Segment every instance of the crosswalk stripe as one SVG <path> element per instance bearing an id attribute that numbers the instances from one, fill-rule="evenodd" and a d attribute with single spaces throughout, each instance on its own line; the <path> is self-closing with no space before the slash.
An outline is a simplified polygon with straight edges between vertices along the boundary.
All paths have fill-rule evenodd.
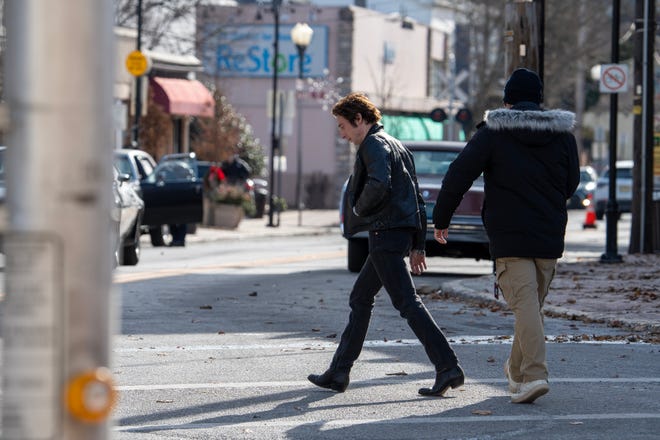
<path id="1" fill-rule="evenodd" d="M 115 387 L 119 391 L 138 391 L 204 389 L 230 389 L 235 388 L 239 389 L 244 388 L 248 389 L 255 388 L 306 388 L 312 385 L 307 381 L 262 381 L 258 382 L 238 382 L 216 383 L 164 384 L 123 385 Z M 550 378 L 550 384 L 571 383 L 633 383 L 660 384 L 660 377 L 608 378 Z M 483 378 L 479 379 L 471 378 L 467 378 L 465 384 L 478 384 L 485 385 L 506 383 L 507 379 L 491 378 Z M 401 380 L 389 379 L 353 380 L 352 384 L 368 383 L 373 384 L 376 380 L 379 385 L 385 385 L 402 384 Z M 407 381 L 406 384 L 423 384 L 428 382 L 428 380 Z"/>
<path id="2" fill-rule="evenodd" d="M 193 423 L 152 425 L 126 425 L 113 427 L 115 431 L 129 431 L 134 432 L 145 431 L 163 431 L 168 430 L 195 429 L 248 428 L 252 429 L 289 428 L 300 426 L 316 426 L 321 425 L 325 429 L 339 428 L 369 424 L 392 425 L 444 424 L 467 423 L 484 423 L 505 422 L 516 423 L 534 421 L 578 421 L 601 420 L 625 420 L 660 419 L 660 413 L 599 413 L 595 414 L 534 415 L 522 415 L 502 416 L 490 415 L 486 417 L 473 416 L 459 417 L 441 417 L 437 416 L 396 419 L 347 419 L 325 420 L 278 420 L 231 423 Z"/>
<path id="3" fill-rule="evenodd" d="M 337 344 L 334 340 L 326 342 L 314 340 L 315 341 L 306 341 L 270 344 L 231 344 L 209 345 L 187 345 L 183 344 L 175 346 L 124 347 L 117 347 L 112 350 L 116 353 L 145 352 L 153 351 L 164 352 L 187 351 L 211 351 L 234 350 L 303 349 L 307 350 L 332 348 L 336 348 Z M 459 345 L 466 344 L 511 344 L 512 336 L 496 336 L 490 335 L 480 336 L 463 335 L 459 336 L 447 337 L 450 343 Z M 563 335 L 557 336 L 549 335 L 545 337 L 550 343 L 557 342 L 564 344 L 604 344 L 647 345 L 647 343 L 641 342 L 634 343 L 624 340 L 571 340 L 572 336 Z M 387 347 L 408 345 L 415 346 L 421 345 L 418 339 L 397 339 L 395 340 L 369 340 L 364 342 L 364 347 Z M 249 336 L 247 333 L 239 336 Z"/>

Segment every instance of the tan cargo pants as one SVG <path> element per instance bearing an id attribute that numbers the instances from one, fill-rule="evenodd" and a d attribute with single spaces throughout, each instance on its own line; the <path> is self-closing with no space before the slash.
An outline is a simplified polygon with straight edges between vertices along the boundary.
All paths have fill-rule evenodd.
<path id="1" fill-rule="evenodd" d="M 557 259 L 519 258 L 497 258 L 496 263 L 496 269 L 497 281 L 510 308 L 515 315 L 514 334 L 509 363 L 511 379 L 517 382 L 529 382 L 548 378 L 542 308 L 552 279 L 555 273 Z"/>

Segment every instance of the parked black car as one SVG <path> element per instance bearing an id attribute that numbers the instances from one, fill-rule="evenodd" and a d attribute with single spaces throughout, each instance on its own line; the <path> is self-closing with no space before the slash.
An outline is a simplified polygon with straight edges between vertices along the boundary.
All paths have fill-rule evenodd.
<path id="1" fill-rule="evenodd" d="M 585 209 L 593 203 L 594 194 L 597 184 L 598 176 L 595 170 L 589 166 L 582 166 L 580 169 L 580 181 L 575 192 L 567 202 L 567 209 Z"/>
<path id="2" fill-rule="evenodd" d="M 116 226 L 116 230 L 117 242 L 115 250 L 115 256 L 117 264 L 126 265 L 135 265 L 139 262 L 140 256 L 140 240 L 142 220 L 144 213 L 145 205 L 142 199 L 130 183 L 130 177 L 126 174 L 121 174 L 113 167 L 113 193 L 114 199 L 113 208 L 111 214 L 112 219 Z"/>
<path id="3" fill-rule="evenodd" d="M 186 154 L 179 157 L 170 157 L 157 164 L 147 152 L 131 149 L 115 150 L 115 164 L 121 173 L 128 169 L 133 171 L 131 181 L 139 185 L 139 191 L 145 204 L 145 212 L 142 224 L 148 231 L 153 246 L 164 246 L 168 235 L 167 224 L 183 224 L 198 223 L 202 221 L 202 179 L 198 178 L 197 162 L 193 154 Z"/>
<path id="4" fill-rule="evenodd" d="M 427 229 L 426 256 L 440 256 L 461 258 L 490 259 L 488 238 L 481 217 L 481 210 L 484 198 L 482 177 L 478 178 L 464 197 L 453 217 L 449 227 L 449 237 L 446 245 L 441 245 L 433 238 L 434 226 L 432 220 L 432 212 L 444 177 L 450 164 L 458 155 L 465 145 L 461 142 L 429 141 L 419 142 L 403 142 L 413 153 L 419 186 L 426 205 Z M 348 238 L 348 254 L 347 258 L 348 268 L 351 272 L 358 272 L 362 267 L 368 255 L 368 233 L 362 232 Z M 340 203 L 340 227 L 343 227 L 343 198 L 345 194 L 346 183 L 342 192 L 342 203 Z"/>

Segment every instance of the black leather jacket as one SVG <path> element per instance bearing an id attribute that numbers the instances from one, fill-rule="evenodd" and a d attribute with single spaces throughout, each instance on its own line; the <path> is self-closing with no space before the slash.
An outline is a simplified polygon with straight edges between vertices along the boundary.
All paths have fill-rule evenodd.
<path id="1" fill-rule="evenodd" d="M 348 183 L 343 202 L 344 222 L 344 235 L 349 237 L 357 232 L 365 230 L 379 230 L 399 228 L 408 228 L 415 230 L 414 249 L 423 250 L 425 245 L 426 227 L 425 205 L 418 186 L 413 156 L 399 141 L 386 133 L 381 124 L 374 124 L 359 147 L 356 156 L 353 173 Z"/>

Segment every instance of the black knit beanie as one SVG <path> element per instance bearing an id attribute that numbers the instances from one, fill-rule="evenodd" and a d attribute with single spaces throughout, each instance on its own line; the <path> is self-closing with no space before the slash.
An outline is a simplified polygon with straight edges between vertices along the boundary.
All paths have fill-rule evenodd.
<path id="1" fill-rule="evenodd" d="M 524 101 L 540 104 L 543 100 L 543 85 L 538 75 L 534 72 L 525 68 L 519 68 L 512 73 L 507 82 L 504 89 L 504 93 L 503 102 L 514 105 L 519 102 Z"/>

